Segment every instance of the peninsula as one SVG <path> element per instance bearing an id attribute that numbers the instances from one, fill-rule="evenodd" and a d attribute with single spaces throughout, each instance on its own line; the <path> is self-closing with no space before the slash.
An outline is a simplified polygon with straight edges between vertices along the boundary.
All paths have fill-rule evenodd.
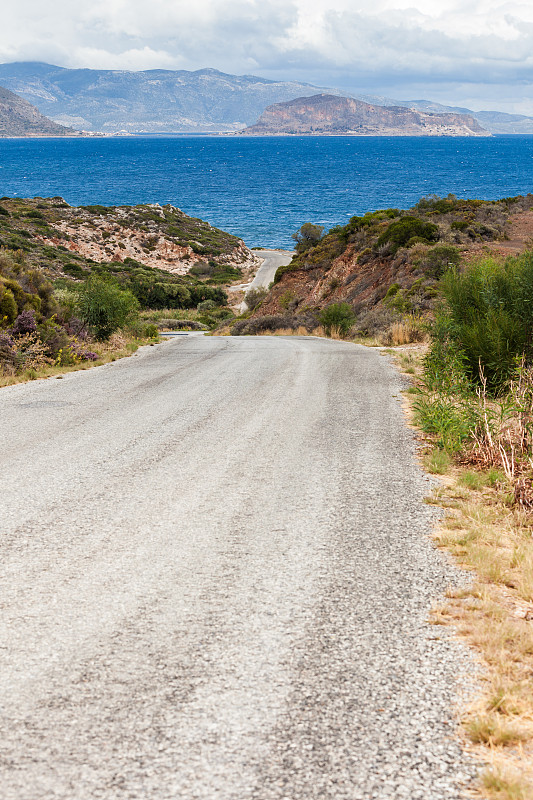
<path id="1" fill-rule="evenodd" d="M 325 94 L 319 94 L 311 97 L 301 97 L 285 102 L 273 104 L 266 108 L 256 123 L 240 133 L 247 135 L 321 135 L 392 136 L 491 136 L 471 115 L 455 113 L 430 113 L 399 106 L 377 106 L 356 99 Z"/>

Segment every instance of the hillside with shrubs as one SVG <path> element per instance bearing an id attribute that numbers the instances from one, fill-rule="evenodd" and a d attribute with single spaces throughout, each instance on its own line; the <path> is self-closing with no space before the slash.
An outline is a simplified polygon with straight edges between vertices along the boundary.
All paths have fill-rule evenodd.
<path id="1" fill-rule="evenodd" d="M 232 333 L 239 335 L 276 330 L 336 330 L 342 335 L 373 337 L 384 343 L 416 341 L 424 336 L 440 295 L 439 283 L 445 272 L 490 254 L 502 259 L 523 252 L 533 235 L 533 194 L 494 201 L 466 200 L 449 195 L 444 198 L 433 196 L 422 198 L 412 209 L 402 210 L 392 208 L 352 217 L 348 223 L 326 232 L 319 226 L 306 222 L 295 235 L 295 255 L 289 265 L 278 269 L 274 284 L 268 293 L 254 299 L 253 311 L 232 326 Z"/>
<path id="2" fill-rule="evenodd" d="M 158 336 L 158 328 L 210 329 L 233 315 L 227 304 L 226 286 L 240 281 L 257 260 L 239 239 L 169 206 L 106 207 L 102 206 L 71 207 L 61 198 L 27 200 L 3 197 L 0 201 L 0 378 L 4 381 L 36 376 L 56 368 L 74 367 L 115 357 L 116 353 Z"/>

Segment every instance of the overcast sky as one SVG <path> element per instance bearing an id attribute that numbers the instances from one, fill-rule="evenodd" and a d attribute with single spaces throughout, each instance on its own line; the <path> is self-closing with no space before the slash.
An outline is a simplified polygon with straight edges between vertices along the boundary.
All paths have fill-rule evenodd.
<path id="1" fill-rule="evenodd" d="M 85 3 L 62 0 L 44 4 L 41 0 L 2 1 L 0 36 L 0 62 L 38 60 L 63 66 L 123 69 L 195 69 L 210 67 L 236 74 L 254 74 L 278 80 L 298 79 L 322 86 L 332 86 L 359 93 L 380 94 L 399 99 L 429 99 L 479 110 L 498 109 L 533 115 L 533 3 L 495 0 L 336 0 L 165 0 L 89 0 Z"/>

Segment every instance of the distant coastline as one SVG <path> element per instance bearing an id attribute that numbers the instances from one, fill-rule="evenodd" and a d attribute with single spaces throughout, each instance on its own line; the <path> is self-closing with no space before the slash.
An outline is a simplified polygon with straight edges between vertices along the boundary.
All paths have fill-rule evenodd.
<path id="1" fill-rule="evenodd" d="M 228 138 L 257 139 L 336 139 L 431 139 L 470 139 L 474 137 L 457 134 L 427 134 L 423 136 L 414 134 L 392 134 L 328 133 L 268 133 L 246 134 L 242 131 L 230 132 L 225 131 L 215 132 L 190 131 L 184 132 L 137 132 L 127 133 L 81 132 L 76 135 L 65 136 L 61 135 L 41 134 L 19 135 L 0 135 L 0 140 L 45 140 L 52 139 L 64 141 L 77 141 L 81 139 L 109 140 L 170 139 L 203 138 L 221 139 Z M 494 139 L 533 139 L 533 133 L 494 133 L 489 136 Z"/>

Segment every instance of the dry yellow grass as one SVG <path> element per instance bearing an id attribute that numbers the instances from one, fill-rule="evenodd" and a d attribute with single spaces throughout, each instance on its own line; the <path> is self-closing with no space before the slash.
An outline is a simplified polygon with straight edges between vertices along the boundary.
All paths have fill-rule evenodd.
<path id="1" fill-rule="evenodd" d="M 445 459 L 429 448 L 423 458 L 428 471 L 442 475 L 441 484 L 426 501 L 446 510 L 443 519 L 434 536 L 436 545 L 452 554 L 458 565 L 472 574 L 472 586 L 449 591 L 444 602 L 434 608 L 430 620 L 433 624 L 451 625 L 459 636 L 478 652 L 482 666 L 481 694 L 471 706 L 464 710 L 461 726 L 465 742 L 487 765 L 477 788 L 478 796 L 492 800 L 533 800 L 533 513 L 521 510 L 513 504 L 514 496 L 503 472 L 497 469 L 476 470 L 453 466 L 450 458 Z M 399 369 L 412 374 L 421 374 L 421 354 L 393 350 Z M 407 393 L 405 407 L 410 420 L 410 401 Z"/>
<path id="2" fill-rule="evenodd" d="M 524 776 L 524 770 L 517 770 L 508 764 L 501 762 L 497 755 L 492 755 L 490 766 L 487 770 L 483 778 L 483 787 L 488 796 L 496 800 L 531 800 L 531 785 L 533 781 L 533 776 L 530 771 Z"/>
<path id="3" fill-rule="evenodd" d="M 427 338 L 427 332 L 426 327 L 422 319 L 414 315 L 406 315 L 403 319 L 392 324 L 388 331 L 382 335 L 382 343 L 387 346 L 402 346 L 412 343 L 425 341 Z"/>
<path id="4" fill-rule="evenodd" d="M 469 477 L 467 470 L 454 469 L 430 501 L 446 509 L 446 514 L 435 535 L 436 544 L 452 553 L 461 567 L 473 573 L 473 585 L 469 588 L 449 592 L 445 602 L 433 611 L 431 622 L 435 624 L 452 624 L 459 635 L 480 653 L 484 667 L 482 694 L 465 713 L 462 722 L 464 734 L 487 764 L 480 788 L 481 796 L 495 800 L 533 800 L 533 615 L 533 519 L 529 515 L 509 507 L 505 482 L 492 486 L 487 473 L 477 473 L 477 481 Z"/>
<path id="5" fill-rule="evenodd" d="M 280 328 L 273 330 L 261 332 L 257 335 L 268 336 L 325 336 L 325 333 L 322 327 L 318 327 L 311 332 L 309 332 L 304 326 L 300 326 L 297 328 Z M 328 338 L 340 338 L 337 336 L 332 336 Z"/>

